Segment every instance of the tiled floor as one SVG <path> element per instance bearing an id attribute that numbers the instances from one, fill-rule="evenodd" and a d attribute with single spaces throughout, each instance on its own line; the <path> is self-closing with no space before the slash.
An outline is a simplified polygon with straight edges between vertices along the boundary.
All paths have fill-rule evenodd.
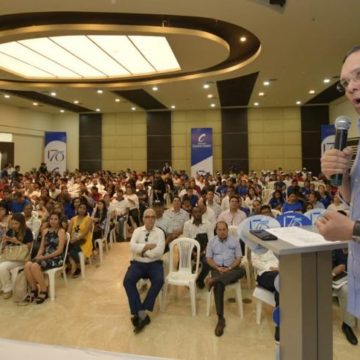
<path id="1" fill-rule="evenodd" d="M 239 319 L 236 304 L 226 302 L 225 313 L 227 324 L 224 335 L 219 338 L 213 334 L 217 319 L 213 308 L 211 317 L 205 316 L 206 300 L 206 290 L 197 291 L 197 316 L 192 317 L 188 290 L 182 289 L 170 288 L 168 305 L 164 313 L 160 312 L 158 303 L 151 317 L 153 322 L 141 333 L 136 336 L 132 330 L 126 296 L 121 282 L 129 262 L 128 243 L 117 243 L 105 257 L 104 263 L 98 268 L 88 265 L 86 279 L 69 279 L 67 288 L 60 277 L 57 281 L 57 298 L 53 302 L 49 300 L 41 305 L 17 306 L 10 300 L 0 299 L 0 337 L 52 344 L 100 349 L 126 353 L 143 354 L 178 359 L 240 359 L 255 360 L 272 359 L 274 354 L 273 327 L 271 316 L 271 308 L 264 306 L 261 326 L 255 324 L 255 303 L 244 304 L 244 320 Z M 350 346 L 341 332 L 338 307 L 334 304 L 334 359 L 349 360 L 360 360 L 360 346 Z M 243 296 L 251 298 L 251 294 L 243 283 Z"/>

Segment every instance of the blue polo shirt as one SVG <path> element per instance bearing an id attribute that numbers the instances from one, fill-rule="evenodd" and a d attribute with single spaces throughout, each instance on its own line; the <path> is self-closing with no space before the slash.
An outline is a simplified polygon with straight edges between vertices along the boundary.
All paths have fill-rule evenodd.
<path id="1" fill-rule="evenodd" d="M 220 266 L 229 267 L 233 263 L 235 259 L 241 257 L 242 253 L 239 240 L 229 235 L 225 241 L 220 240 L 218 236 L 216 236 L 209 241 L 206 250 L 206 258 L 212 258 L 216 264 Z"/>

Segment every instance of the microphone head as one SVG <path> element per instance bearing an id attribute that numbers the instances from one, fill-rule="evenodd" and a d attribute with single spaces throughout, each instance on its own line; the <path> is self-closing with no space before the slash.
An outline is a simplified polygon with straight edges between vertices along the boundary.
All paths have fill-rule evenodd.
<path id="1" fill-rule="evenodd" d="M 335 128 L 338 130 L 348 130 L 351 126 L 351 121 L 349 117 L 345 116 L 342 115 L 342 116 L 337 117 L 335 121 Z"/>

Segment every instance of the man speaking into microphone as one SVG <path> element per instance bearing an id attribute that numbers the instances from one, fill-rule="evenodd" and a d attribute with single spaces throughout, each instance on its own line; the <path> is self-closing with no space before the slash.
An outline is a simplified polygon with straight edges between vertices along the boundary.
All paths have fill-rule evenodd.
<path id="1" fill-rule="evenodd" d="M 325 152 L 321 159 L 321 168 L 324 175 L 335 185 L 339 186 L 339 192 L 342 200 L 350 205 L 350 218 L 346 217 L 339 213 L 334 211 L 329 211 L 325 213 L 324 217 L 317 221 L 317 226 L 321 234 L 328 240 L 338 240 L 349 241 L 348 272 L 348 311 L 359 319 L 360 317 L 360 145 L 358 148 L 356 159 L 351 169 L 352 148 L 348 147 L 342 148 L 344 139 L 337 144 L 337 148 L 332 149 Z M 356 46 L 349 51 L 346 56 L 343 63 L 339 84 L 340 90 L 344 91 L 347 97 L 353 105 L 357 113 L 360 115 L 360 46 Z M 337 133 L 338 139 L 345 134 L 339 132 L 345 130 L 337 128 Z M 341 117 L 343 121 L 345 117 Z"/>

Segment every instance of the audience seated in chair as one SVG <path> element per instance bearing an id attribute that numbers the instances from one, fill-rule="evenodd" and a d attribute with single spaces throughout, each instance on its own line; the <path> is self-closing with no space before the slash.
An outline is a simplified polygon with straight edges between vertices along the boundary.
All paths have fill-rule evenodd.
<path id="1" fill-rule="evenodd" d="M 92 254 L 92 222 L 91 218 L 87 214 L 87 208 L 86 204 L 82 203 L 78 206 L 78 211 L 77 215 L 72 218 L 69 225 L 68 231 L 70 235 L 70 241 L 68 253 L 71 266 L 71 271 L 72 277 L 76 278 L 81 274 L 79 253 L 82 251 L 85 257 L 86 258 L 90 258 Z"/>
<path id="2" fill-rule="evenodd" d="M 123 282 L 127 295 L 132 316 L 131 320 L 134 327 L 134 332 L 139 333 L 144 327 L 150 323 L 150 318 L 146 311 L 152 311 L 154 306 L 155 301 L 164 283 L 164 276 L 162 260 L 161 259 L 163 255 L 165 246 L 165 236 L 163 231 L 155 226 L 156 215 L 153 209 L 145 210 L 143 219 L 144 225 L 135 229 L 130 240 L 130 248 L 133 255 L 133 258 L 127 271 Z M 150 279 L 151 286 L 143 302 L 141 299 L 136 284 L 141 279 Z"/>
<path id="3" fill-rule="evenodd" d="M 219 221 L 216 225 L 216 236 L 209 241 L 206 250 L 206 259 L 208 264 L 211 269 L 211 277 L 206 280 L 208 290 L 214 289 L 214 296 L 216 309 L 218 320 L 215 330 L 215 336 L 222 336 L 225 328 L 224 307 L 224 296 L 225 286 L 239 280 L 245 274 L 245 270 L 238 266 L 240 266 L 242 254 L 241 250 L 240 243 L 236 238 L 229 236 L 227 223 L 223 221 Z"/>
<path id="4" fill-rule="evenodd" d="M 58 213 L 52 213 L 49 217 L 49 226 L 43 230 L 42 237 L 39 250 L 35 258 L 25 264 L 25 275 L 31 289 L 24 301 L 29 303 L 34 302 L 37 304 L 43 303 L 48 297 L 48 290 L 45 282 L 44 273 L 47 270 L 62 266 L 65 260 L 64 257 L 64 253 L 66 242 L 65 230 L 61 227 L 60 217 Z"/>
<path id="5" fill-rule="evenodd" d="M 206 247 L 208 241 L 214 237 L 214 227 L 209 221 L 202 219 L 202 213 L 199 207 L 195 206 L 192 210 L 192 218 L 185 223 L 184 226 L 183 236 L 189 238 L 195 239 L 199 241 L 201 250 L 200 259 L 202 264 L 202 268 L 200 273 L 196 282 L 197 286 L 202 290 L 205 286 L 204 281 L 210 269 L 207 263 L 205 256 Z"/>
<path id="6" fill-rule="evenodd" d="M 5 235 L 2 239 L 1 247 L 10 246 L 14 246 L 23 244 L 28 246 L 30 252 L 33 241 L 33 235 L 31 230 L 26 227 L 25 219 L 23 215 L 18 213 L 12 215 L 9 228 Z M 0 263 L 0 289 L 3 293 L 3 299 L 9 299 L 12 295 L 12 282 L 11 275 L 10 271 L 15 268 L 24 264 L 24 261 L 6 260 L 1 262 Z"/>

